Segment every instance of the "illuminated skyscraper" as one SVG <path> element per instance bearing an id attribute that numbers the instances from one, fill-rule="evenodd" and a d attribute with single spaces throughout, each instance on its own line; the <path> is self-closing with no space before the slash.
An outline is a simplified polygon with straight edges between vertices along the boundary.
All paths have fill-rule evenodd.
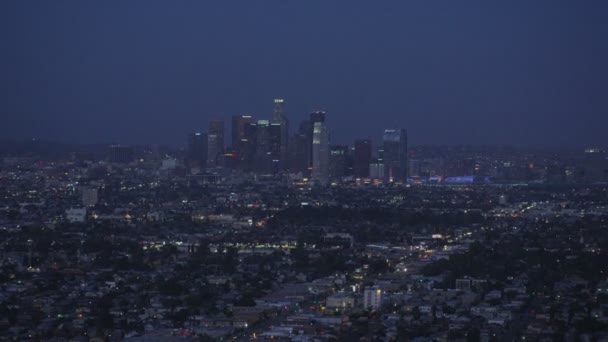
<path id="1" fill-rule="evenodd" d="M 321 183 L 327 183 L 329 179 L 329 136 L 325 121 L 316 121 L 313 126 L 312 155 L 313 159 L 312 168 L 312 179 Z"/>
<path id="2" fill-rule="evenodd" d="M 187 161 L 186 159 L 187 165 L 191 168 L 197 168 L 201 171 L 206 171 L 207 151 L 207 134 L 198 132 L 189 134 L 188 138 Z"/>
<path id="3" fill-rule="evenodd" d="M 310 114 L 310 118 L 308 122 L 309 127 L 307 132 L 309 144 L 307 160 L 308 158 L 308 165 L 309 169 L 312 169 L 313 159 L 313 141 L 314 129 L 315 123 L 325 123 L 326 112 L 322 111 L 315 111 Z"/>
<path id="4" fill-rule="evenodd" d="M 389 182 L 394 181 L 404 182 L 407 181 L 408 174 L 407 145 L 407 134 L 405 129 L 385 129 L 383 137 L 383 159 L 385 167 L 385 180 Z"/>
<path id="5" fill-rule="evenodd" d="M 355 141 L 354 160 L 354 171 L 355 177 L 361 178 L 365 178 L 369 177 L 369 166 L 371 161 L 372 155 L 372 144 L 371 140 L 367 139 L 360 139 Z"/>
<path id="6" fill-rule="evenodd" d="M 272 121 L 273 124 L 280 124 L 280 134 L 281 132 L 280 141 L 280 157 L 281 163 L 280 167 L 285 169 L 286 165 L 285 162 L 287 159 L 288 144 L 289 134 L 289 122 L 285 110 L 285 103 L 284 99 L 277 98 L 274 99 L 274 103 Z"/>
<path id="7" fill-rule="evenodd" d="M 211 120 L 209 124 L 207 139 L 208 156 L 207 165 L 209 167 L 216 167 L 221 160 L 224 152 L 224 121 L 220 120 Z"/>

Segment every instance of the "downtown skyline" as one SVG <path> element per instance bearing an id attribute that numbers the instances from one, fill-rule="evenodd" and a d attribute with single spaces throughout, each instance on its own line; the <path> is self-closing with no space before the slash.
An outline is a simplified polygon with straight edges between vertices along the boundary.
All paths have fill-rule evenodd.
<path id="1" fill-rule="evenodd" d="M 93 5 L 67 1 L 63 3 L 40 3 L 33 7 L 16 1 L 0 4 L 1 36 L 7 51 L 0 56 L 1 113 L 4 120 L 0 133 L 4 139 L 42 139 L 82 143 L 115 142 L 130 144 L 159 143 L 181 146 L 187 130 L 205 130 L 209 119 L 229 120 L 232 115 L 252 114 L 257 117 L 272 118 L 272 98 L 285 98 L 290 122 L 299 122 L 315 109 L 327 111 L 334 143 L 349 143 L 362 137 L 379 140 L 384 127 L 407 127 L 412 144 L 498 144 L 554 147 L 607 145 L 605 131 L 608 107 L 602 90 L 607 74 L 608 47 L 602 38 L 608 32 L 603 1 L 591 1 L 582 3 L 516 2 L 507 5 L 442 2 L 432 5 L 393 2 L 379 6 L 359 1 L 349 2 L 349 7 L 321 2 L 304 5 L 296 2 L 243 3 L 239 5 L 190 3 L 173 6 L 161 1 L 148 1 L 145 6 L 115 2 Z"/>

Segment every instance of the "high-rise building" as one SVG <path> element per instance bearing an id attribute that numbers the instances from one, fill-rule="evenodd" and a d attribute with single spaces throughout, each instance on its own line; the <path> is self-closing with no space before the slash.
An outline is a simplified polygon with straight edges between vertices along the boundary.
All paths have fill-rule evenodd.
<path id="1" fill-rule="evenodd" d="M 233 115 L 232 120 L 232 149 L 237 150 L 240 144 L 241 140 L 245 138 L 246 125 L 247 126 L 252 123 L 253 119 L 251 115 Z"/>
<path id="2" fill-rule="evenodd" d="M 255 158 L 255 170 L 258 172 L 267 172 L 269 168 L 269 161 L 271 152 L 270 139 L 270 124 L 269 120 L 258 120 L 256 130 Z"/>
<path id="3" fill-rule="evenodd" d="M 301 123 L 298 131 L 293 136 L 289 148 L 289 170 L 296 173 L 300 172 L 304 175 L 308 175 L 309 159 L 309 155 L 311 143 L 308 132 L 310 125 L 308 120 L 306 120 Z"/>
<path id="4" fill-rule="evenodd" d="M 315 181 L 326 184 L 329 179 L 329 136 L 325 121 L 316 121 L 313 126 L 312 155 L 313 159 L 312 168 L 312 177 Z"/>
<path id="5" fill-rule="evenodd" d="M 365 178 L 369 177 L 369 165 L 371 161 L 372 155 L 372 144 L 371 140 L 367 139 L 360 139 L 355 141 L 354 158 L 354 173 L 355 177 L 361 178 Z"/>
<path id="6" fill-rule="evenodd" d="M 348 146 L 340 145 L 332 145 L 330 148 L 329 171 L 330 178 L 338 180 L 346 175 L 346 168 L 348 153 Z"/>
<path id="7" fill-rule="evenodd" d="M 198 132 L 189 134 L 188 139 L 187 159 L 187 163 L 188 167 L 193 168 L 198 168 L 201 172 L 206 170 L 207 152 L 207 135 L 204 133 Z"/>
<path id="8" fill-rule="evenodd" d="M 407 181 L 408 174 L 407 145 L 407 134 L 405 129 L 385 129 L 383 137 L 383 158 L 385 166 L 385 180 L 389 182 L 397 181 L 398 182 L 403 182 Z"/>
<path id="9" fill-rule="evenodd" d="M 385 164 L 380 160 L 374 160 L 370 162 L 369 167 L 369 178 L 374 179 L 384 179 L 385 175 Z"/>
<path id="10" fill-rule="evenodd" d="M 237 163 L 239 168 L 246 171 L 254 171 L 256 167 L 255 162 L 256 154 L 255 156 L 257 145 L 258 127 L 257 123 L 251 122 L 245 126 L 245 132 L 243 137 L 240 142 L 240 149 L 237 155 Z"/>
<path id="11" fill-rule="evenodd" d="M 275 174 L 279 172 L 285 168 L 285 159 L 282 158 L 287 158 L 286 151 L 283 151 L 283 147 L 285 146 L 282 141 L 283 137 L 283 125 L 279 123 L 271 123 L 270 128 L 269 134 L 270 143 L 269 141 L 270 149 L 270 158 L 269 173 Z"/>
<path id="12" fill-rule="evenodd" d="M 271 124 L 269 120 L 258 120 L 256 132 L 255 157 L 256 170 L 259 172 L 276 174 L 280 169 L 281 162 L 280 158 L 281 136 L 281 124 Z"/>
<path id="13" fill-rule="evenodd" d="M 248 164 L 247 163 L 252 156 L 247 154 L 251 152 L 251 145 L 254 144 L 252 134 L 255 134 L 255 129 L 252 129 L 251 126 L 253 119 L 251 115 L 234 115 L 232 118 L 232 144 L 231 149 L 234 154 L 236 159 L 234 163 L 237 168 L 246 169 Z"/>
<path id="14" fill-rule="evenodd" d="M 308 168 L 312 171 L 313 157 L 313 143 L 314 129 L 315 123 L 325 123 L 326 115 L 325 111 L 314 111 L 310 113 L 310 119 L 308 120 L 307 137 L 309 142 L 308 163 Z"/>
<path id="15" fill-rule="evenodd" d="M 286 165 L 288 147 L 289 131 L 289 122 L 285 110 L 285 103 L 284 99 L 278 98 L 274 99 L 274 103 L 272 121 L 273 124 L 280 124 L 281 131 L 280 132 L 280 157 L 281 163 L 280 167 L 285 169 Z"/>
<path id="16" fill-rule="evenodd" d="M 109 161 L 112 163 L 122 164 L 126 164 L 132 162 L 134 158 L 133 148 L 129 146 L 119 145 L 111 145 L 109 153 Z"/>
<path id="17" fill-rule="evenodd" d="M 213 167 L 220 166 L 224 151 L 224 121 L 220 120 L 210 120 L 207 137 L 207 146 L 208 154 L 207 167 Z"/>

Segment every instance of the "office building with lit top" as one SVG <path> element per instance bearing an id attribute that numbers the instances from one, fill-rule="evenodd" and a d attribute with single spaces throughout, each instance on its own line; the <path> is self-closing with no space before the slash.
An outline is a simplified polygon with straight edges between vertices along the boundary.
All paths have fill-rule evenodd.
<path id="1" fill-rule="evenodd" d="M 311 142 L 309 139 L 308 130 L 310 126 L 309 121 L 305 120 L 300 125 L 300 127 L 297 133 L 293 135 L 289 148 L 289 167 L 290 171 L 296 173 L 300 172 L 303 174 L 307 174 L 309 165 L 309 157 Z"/>
<path id="2" fill-rule="evenodd" d="M 316 121 L 313 126 L 313 136 L 312 147 L 313 151 L 312 155 L 313 159 L 312 166 L 312 177 L 314 181 L 321 183 L 327 183 L 329 179 L 329 158 L 330 154 L 329 147 L 329 136 L 325 121 Z"/>
<path id="3" fill-rule="evenodd" d="M 280 156 L 281 164 L 280 166 L 282 169 L 286 167 L 287 154 L 288 150 L 289 130 L 289 122 L 285 110 L 285 103 L 284 99 L 277 98 L 274 99 L 274 103 L 272 119 L 272 123 L 280 125 Z"/>
<path id="4" fill-rule="evenodd" d="M 308 126 L 307 130 L 308 142 L 309 143 L 308 148 L 309 149 L 308 156 L 308 166 L 310 170 L 312 170 L 313 158 L 313 143 L 314 129 L 315 123 L 325 123 L 326 113 L 323 111 L 315 111 L 310 113 L 310 117 L 308 121 Z"/>
<path id="5" fill-rule="evenodd" d="M 254 156 L 255 170 L 260 173 L 273 174 L 279 172 L 281 163 L 280 154 L 281 124 L 271 124 L 269 120 L 258 120 L 255 132 L 255 149 Z"/>
<path id="6" fill-rule="evenodd" d="M 232 118 L 232 139 L 231 137 L 232 144 L 231 149 L 235 156 L 234 159 L 234 166 L 240 169 L 244 169 L 245 170 L 251 167 L 253 160 L 253 149 L 255 146 L 255 134 L 256 126 L 251 115 L 234 115 Z"/>
<path id="7" fill-rule="evenodd" d="M 217 165 L 222 161 L 224 150 L 224 121 L 220 120 L 213 120 L 209 122 L 209 126 L 207 136 L 207 167 L 214 167 L 221 165 Z"/>
<path id="8" fill-rule="evenodd" d="M 329 174 L 331 179 L 338 180 L 347 175 L 348 146 L 342 145 L 333 145 L 330 147 Z"/>
<path id="9" fill-rule="evenodd" d="M 403 182 L 407 181 L 408 173 L 407 134 L 405 129 L 385 129 L 383 136 L 383 154 L 382 158 L 384 162 L 385 181 L 392 182 Z"/>

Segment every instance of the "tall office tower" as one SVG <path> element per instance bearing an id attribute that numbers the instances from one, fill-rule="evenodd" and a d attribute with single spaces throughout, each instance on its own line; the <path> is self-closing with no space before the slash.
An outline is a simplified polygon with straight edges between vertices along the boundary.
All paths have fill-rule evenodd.
<path id="1" fill-rule="evenodd" d="M 133 148 L 129 146 L 119 145 L 111 145 L 109 152 L 109 161 L 112 163 L 122 164 L 126 164 L 132 162 L 134 158 Z"/>
<path id="2" fill-rule="evenodd" d="M 244 129 L 245 131 L 244 135 L 240 142 L 240 148 L 237 154 L 238 157 L 236 162 L 239 168 L 245 171 L 254 171 L 256 167 L 255 160 L 256 155 L 258 130 L 258 125 L 252 122 L 246 125 Z"/>
<path id="3" fill-rule="evenodd" d="M 236 160 L 235 165 L 239 168 L 245 168 L 245 162 L 248 143 L 251 138 L 251 130 L 250 126 L 253 120 L 252 116 L 248 115 L 234 115 L 232 118 L 232 144 L 231 148 L 235 155 Z"/>
<path id="4" fill-rule="evenodd" d="M 329 136 L 325 121 L 316 121 L 313 126 L 312 155 L 313 159 L 312 168 L 312 177 L 315 181 L 326 184 L 329 179 Z"/>
<path id="5" fill-rule="evenodd" d="M 385 166 L 385 180 L 390 182 L 395 181 L 403 182 L 407 181 L 408 172 L 407 149 L 407 134 L 405 129 L 385 129 L 383 137 L 383 158 Z"/>
<path id="6" fill-rule="evenodd" d="M 312 138 L 310 134 L 310 120 L 305 120 L 300 123 L 299 131 L 294 136 L 293 143 L 294 141 L 293 151 L 290 155 L 292 161 L 291 165 L 292 165 L 291 169 L 295 172 L 301 172 L 305 176 L 310 176 L 310 171 L 309 166 L 312 165 L 311 158 L 311 154 Z"/>
<path id="7" fill-rule="evenodd" d="M 279 173 L 280 171 L 285 169 L 285 159 L 282 158 L 287 158 L 287 152 L 282 150 L 284 146 L 282 142 L 283 138 L 283 125 L 278 123 L 271 123 L 269 132 L 270 158 L 271 163 L 269 167 L 269 172 L 273 174 Z"/>
<path id="8" fill-rule="evenodd" d="M 307 135 L 308 135 L 309 143 L 308 161 L 309 165 L 308 164 L 309 169 L 312 169 L 313 159 L 313 143 L 314 129 L 315 123 L 325 123 L 326 115 L 325 111 L 315 111 L 310 114 L 310 118 L 308 122 L 309 125 Z"/>
<path id="9" fill-rule="evenodd" d="M 348 146 L 340 145 L 332 145 L 330 148 L 329 171 L 330 178 L 338 180 L 346 175 L 346 166 L 348 154 Z"/>
<path id="10" fill-rule="evenodd" d="M 309 167 L 308 156 L 311 143 L 308 137 L 309 120 L 305 120 L 300 124 L 300 128 L 298 132 L 292 136 L 292 140 L 289 146 L 289 168 L 291 172 L 299 173 L 300 172 L 304 175 L 308 176 L 308 165 Z"/>
<path id="11" fill-rule="evenodd" d="M 187 163 L 188 167 L 193 168 L 198 168 L 201 172 L 206 170 L 207 152 L 207 134 L 198 132 L 189 134 L 188 139 L 187 159 Z"/>
<path id="12" fill-rule="evenodd" d="M 281 124 L 272 124 L 267 120 L 258 120 L 256 132 L 255 159 L 256 170 L 259 172 L 268 173 L 275 173 L 279 171 L 280 159 L 280 154 Z"/>
<path id="13" fill-rule="evenodd" d="M 274 101 L 273 114 L 272 123 L 281 125 L 280 153 L 281 167 L 282 169 L 287 167 L 285 161 L 289 158 L 287 153 L 288 149 L 289 129 L 289 122 L 285 110 L 285 103 L 284 99 L 276 98 Z"/>
<path id="14" fill-rule="evenodd" d="M 371 140 L 367 139 L 360 139 L 355 141 L 354 160 L 354 173 L 355 177 L 361 178 L 365 178 L 369 177 L 369 165 L 371 161 L 372 155 L 372 144 Z"/>
<path id="15" fill-rule="evenodd" d="M 220 161 L 221 162 L 224 151 L 224 121 L 220 120 L 210 120 L 207 137 L 207 144 L 208 154 L 207 167 L 213 167 L 220 166 Z"/>
<path id="16" fill-rule="evenodd" d="M 268 155 L 270 152 L 270 122 L 267 120 L 257 120 L 256 132 L 255 155 L 254 160 L 255 168 L 254 166 L 255 171 L 260 172 L 265 172 L 267 168 L 268 160 Z"/>

